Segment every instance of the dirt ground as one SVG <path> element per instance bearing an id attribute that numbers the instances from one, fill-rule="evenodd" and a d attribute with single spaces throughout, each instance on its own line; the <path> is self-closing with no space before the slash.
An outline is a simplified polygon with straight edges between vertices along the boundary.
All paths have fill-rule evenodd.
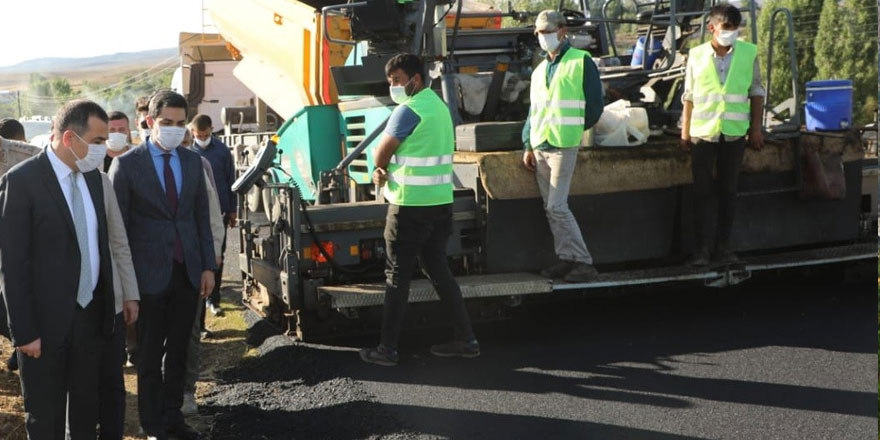
<path id="1" fill-rule="evenodd" d="M 203 396 L 211 392 L 217 381 L 217 373 L 234 365 L 248 352 L 248 347 L 245 343 L 245 324 L 240 298 L 241 281 L 237 274 L 237 268 L 225 268 L 221 305 L 225 313 L 224 317 L 214 317 L 209 312 L 206 323 L 207 328 L 213 333 L 213 338 L 202 341 L 201 372 L 196 394 L 198 403 L 203 402 Z M 0 438 L 7 440 L 26 440 L 22 402 L 18 373 L 6 370 L 5 361 L 13 349 L 7 339 L 0 338 L 0 408 Z M 137 411 L 137 383 L 136 373 L 133 368 L 125 368 L 126 401 L 125 436 L 126 440 L 147 438 L 139 430 Z M 209 432 L 212 424 L 212 417 L 201 411 L 200 415 L 188 418 L 188 423 L 203 432 Z M 227 261 L 238 261 L 230 257 L 232 250 L 227 248 Z M 236 237 L 231 231 L 230 238 Z"/>

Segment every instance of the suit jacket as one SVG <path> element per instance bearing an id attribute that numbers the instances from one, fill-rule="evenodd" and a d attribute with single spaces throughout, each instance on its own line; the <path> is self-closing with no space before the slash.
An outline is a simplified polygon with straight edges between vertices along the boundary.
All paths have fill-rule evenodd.
<path id="1" fill-rule="evenodd" d="M 112 183 L 106 174 L 101 173 L 104 194 L 105 208 L 107 216 L 109 245 L 112 265 L 114 273 L 113 280 L 115 303 L 115 313 L 121 313 L 123 302 L 140 299 L 136 278 L 126 231 Z"/>
<path id="2" fill-rule="evenodd" d="M 14 346 L 22 346 L 41 337 L 43 347 L 56 347 L 64 342 L 72 327 L 80 273 L 80 252 L 71 213 L 47 154 L 44 150 L 38 155 L 19 163 L 0 178 L 0 281 L 10 320 L 9 324 Z M 106 337 L 112 336 L 115 313 L 112 266 L 108 242 L 108 230 L 103 188 L 100 172 L 96 170 L 83 175 L 90 193 L 98 222 L 99 251 L 100 259 L 99 277 L 93 299 L 103 307 L 103 331 Z"/>
<path id="3" fill-rule="evenodd" d="M 0 174 L 4 174 L 11 168 L 18 163 L 22 161 L 38 154 L 42 151 L 39 147 L 22 142 L 10 140 L 0 137 Z"/>
<path id="4" fill-rule="evenodd" d="M 201 282 L 201 273 L 206 270 L 217 270 L 212 238 L 208 200 L 202 163 L 198 155 L 183 148 L 177 150 L 181 166 L 182 189 L 179 195 L 177 212 L 173 215 L 155 168 L 149 149 L 145 143 L 114 159 L 108 174 L 113 184 L 127 233 L 139 289 L 141 295 L 155 295 L 163 293 L 169 284 L 172 271 L 175 237 L 181 240 L 185 266 L 192 286 L 198 290 Z"/>
<path id="5" fill-rule="evenodd" d="M 210 215 L 211 228 L 214 246 L 215 256 L 222 256 L 222 247 L 225 235 L 225 226 L 223 220 L 218 193 L 216 187 L 211 165 L 208 160 L 202 157 L 203 166 L 205 171 L 206 186 L 208 194 Z"/>

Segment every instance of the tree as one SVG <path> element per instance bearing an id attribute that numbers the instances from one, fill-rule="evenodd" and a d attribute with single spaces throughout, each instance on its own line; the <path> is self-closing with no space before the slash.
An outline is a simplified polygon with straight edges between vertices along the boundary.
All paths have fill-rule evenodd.
<path id="1" fill-rule="evenodd" d="M 798 76 L 797 80 L 799 96 L 804 96 L 805 83 L 815 77 L 816 73 L 814 58 L 814 50 L 811 36 L 822 7 L 822 0 L 768 0 L 764 4 L 758 17 L 759 57 L 763 75 L 769 63 L 772 70 L 772 79 L 771 90 L 768 90 L 768 102 L 772 105 L 777 104 L 792 96 L 791 77 L 791 60 L 788 45 L 788 32 L 784 14 L 777 15 L 774 32 L 773 59 L 768 61 L 769 52 L 771 17 L 776 8 L 788 8 L 795 18 L 794 26 L 795 36 L 795 55 L 797 59 Z"/>
<path id="2" fill-rule="evenodd" d="M 846 0 L 841 4 L 837 4 L 836 0 L 827 0 L 820 21 L 815 43 L 817 71 L 815 79 L 849 79 L 853 81 L 853 105 L 855 124 L 864 124 L 871 121 L 877 105 L 878 51 L 876 43 L 877 9 L 872 0 Z"/>

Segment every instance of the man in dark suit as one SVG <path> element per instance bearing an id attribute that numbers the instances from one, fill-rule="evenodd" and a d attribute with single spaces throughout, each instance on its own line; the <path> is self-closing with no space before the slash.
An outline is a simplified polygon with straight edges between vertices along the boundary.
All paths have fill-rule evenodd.
<path id="1" fill-rule="evenodd" d="M 198 154 L 179 147 L 185 132 L 187 101 L 180 95 L 170 91 L 160 91 L 151 96 L 147 121 L 152 133 L 146 142 L 114 160 L 108 175 L 112 179 L 127 232 L 141 298 L 138 332 L 138 406 L 141 425 L 150 438 L 164 439 L 170 434 L 185 440 L 199 438 L 199 434 L 186 424 L 180 410 L 183 397 L 186 352 L 190 333 L 195 318 L 199 296 L 206 297 L 213 289 L 216 264 L 210 225 L 208 201 L 202 162 Z M 164 378 L 162 369 L 164 356 Z"/>
<path id="2" fill-rule="evenodd" d="M 115 314 L 114 287 L 104 198 L 114 196 L 104 193 L 99 168 L 104 158 L 108 115 L 92 101 L 78 100 L 69 103 L 60 109 L 54 120 L 54 141 L 46 150 L 14 167 L 0 178 L 0 282 L 8 311 L 13 342 L 18 349 L 28 437 L 33 440 L 64 439 L 67 420 L 71 439 L 95 439 L 98 414 L 99 358 L 112 334 Z"/>

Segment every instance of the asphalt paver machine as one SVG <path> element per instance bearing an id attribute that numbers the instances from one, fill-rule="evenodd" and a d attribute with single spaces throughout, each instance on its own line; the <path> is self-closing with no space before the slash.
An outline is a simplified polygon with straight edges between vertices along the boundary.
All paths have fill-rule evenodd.
<path id="1" fill-rule="evenodd" d="M 686 50 L 705 37 L 705 19 L 711 3 L 699 0 L 662 0 L 626 3 L 559 2 L 567 21 L 572 45 L 589 51 L 599 66 L 607 104 L 622 99 L 647 114 L 650 138 L 638 146 L 587 146 L 581 149 L 569 202 L 601 273 L 595 281 L 568 285 L 535 274 L 554 259 L 552 240 L 533 175 L 522 167 L 520 132 L 529 107 L 529 76 L 543 55 L 528 23 L 539 11 L 499 10 L 465 0 L 364 0 L 345 3 L 315 0 L 212 0 L 207 9 L 236 61 L 235 76 L 285 122 L 277 132 L 238 134 L 226 138 L 234 147 L 241 174 L 234 188 L 239 194 L 243 302 L 302 340 L 377 330 L 384 292 L 384 220 L 387 205 L 370 181 L 373 149 L 394 106 L 390 99 L 383 67 L 391 56 L 403 52 L 422 54 L 427 62 L 431 87 L 446 101 L 456 126 L 454 229 L 448 247 L 449 260 L 475 318 L 496 318 L 528 299 L 621 286 L 681 282 L 725 286 L 746 281 L 756 271 L 877 258 L 877 159 L 866 154 L 857 132 L 814 133 L 802 131 L 796 95 L 787 113 L 768 103 L 766 149 L 746 153 L 737 203 L 738 211 L 733 240 L 743 262 L 694 270 L 682 264 L 693 245 L 690 157 L 677 149 Z M 415 280 L 411 290 L 411 323 L 431 325 L 434 317 L 421 304 L 438 299 L 427 280 Z M 756 10 L 743 9 L 752 42 L 756 39 Z M 620 48 L 641 42 L 644 50 L 640 58 Z M 624 26 L 633 32 L 630 40 L 616 31 Z"/>

